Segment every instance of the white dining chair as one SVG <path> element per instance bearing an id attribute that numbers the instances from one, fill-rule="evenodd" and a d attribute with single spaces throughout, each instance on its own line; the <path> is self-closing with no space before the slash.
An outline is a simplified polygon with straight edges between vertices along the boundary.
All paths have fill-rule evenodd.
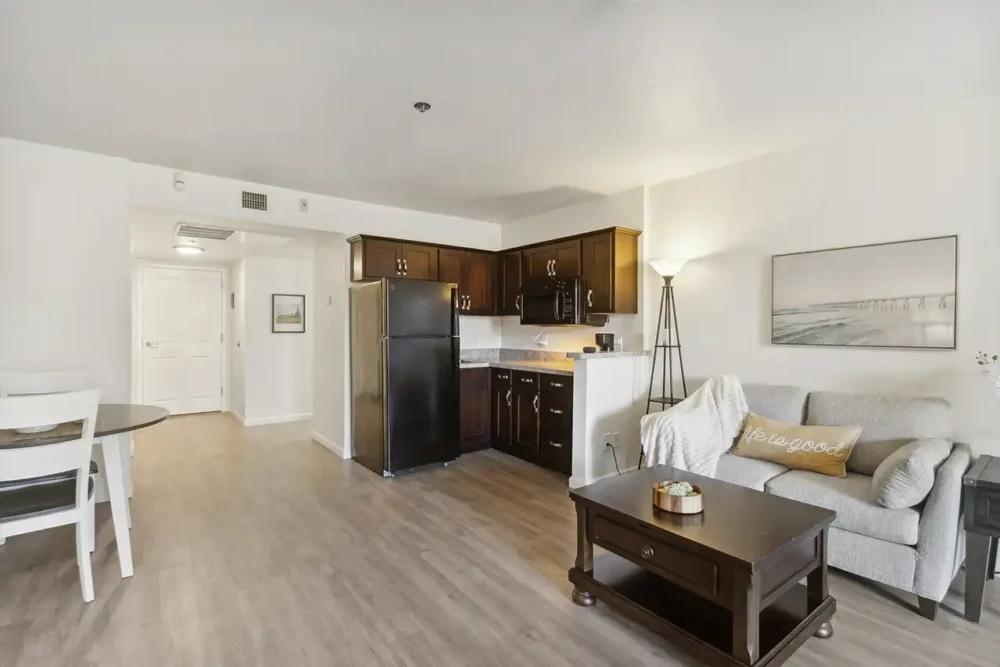
<path id="1" fill-rule="evenodd" d="M 48 394 L 88 390 L 96 387 L 93 374 L 89 368 L 77 367 L 75 368 L 28 370 L 0 370 L 0 397 Z M 71 477 L 75 479 L 75 472 L 49 476 L 36 480 L 20 480 L 8 483 L 0 482 L 0 491 L 33 483 L 47 483 Z M 99 468 L 96 462 L 92 462 L 90 469 L 91 476 L 99 474 Z M 0 525 L 0 547 L 6 542 L 6 535 Z"/>
<path id="2" fill-rule="evenodd" d="M 89 602 L 94 599 L 91 559 L 94 537 L 94 512 L 93 479 L 89 474 L 96 418 L 100 395 L 99 389 L 85 391 L 0 398 L 0 429 L 29 429 L 47 425 L 82 421 L 81 434 L 72 440 L 44 445 L 0 448 L 0 483 L 33 480 L 31 484 L 0 490 L 0 528 L 7 537 L 70 524 L 76 524 L 77 561 L 84 601 Z M 38 478 L 61 473 L 76 473 L 73 477 L 45 483 L 33 482 Z"/>

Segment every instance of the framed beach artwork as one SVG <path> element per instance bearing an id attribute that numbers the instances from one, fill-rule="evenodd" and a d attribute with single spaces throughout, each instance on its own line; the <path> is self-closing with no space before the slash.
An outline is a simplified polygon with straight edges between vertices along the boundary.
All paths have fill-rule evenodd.
<path id="1" fill-rule="evenodd" d="M 957 273 L 957 236 L 940 237 L 772 256 L 772 299 L 771 340 L 772 344 L 945 349 L 954 349 L 956 345 Z"/>
<path id="2" fill-rule="evenodd" d="M 272 333 L 305 333 L 305 295 L 272 294 Z"/>

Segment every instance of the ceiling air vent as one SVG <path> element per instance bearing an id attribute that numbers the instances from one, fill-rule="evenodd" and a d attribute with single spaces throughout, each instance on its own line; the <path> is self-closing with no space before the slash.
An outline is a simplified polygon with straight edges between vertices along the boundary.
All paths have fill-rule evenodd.
<path id="1" fill-rule="evenodd" d="M 234 232 L 234 230 L 218 227 L 190 224 L 192 223 L 178 223 L 175 234 L 179 237 L 202 239 L 208 239 L 224 241 L 230 237 Z"/>
<path id="2" fill-rule="evenodd" d="M 267 196 L 266 194 L 243 191 L 242 194 L 242 208 L 247 209 L 263 211 L 267 211 Z"/>

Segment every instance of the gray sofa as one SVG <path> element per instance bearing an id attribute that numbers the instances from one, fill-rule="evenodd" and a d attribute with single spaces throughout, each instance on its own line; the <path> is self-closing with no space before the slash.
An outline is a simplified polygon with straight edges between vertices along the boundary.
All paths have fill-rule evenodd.
<path id="1" fill-rule="evenodd" d="M 898 448 L 917 438 L 940 438 L 952 441 L 951 406 L 943 399 L 918 397 L 811 392 L 797 386 L 743 385 L 751 412 L 782 422 L 827 425 L 862 425 L 862 433 L 848 463 L 848 477 L 837 478 L 807 471 L 791 470 L 778 464 L 728 453 L 721 456 L 716 475 L 719 479 L 836 511 L 838 515 L 829 532 L 828 563 L 833 567 L 918 595 L 921 614 L 932 619 L 964 559 L 964 538 L 961 513 L 962 477 L 971 465 L 972 455 L 969 445 L 954 443 L 949 457 L 938 467 L 933 489 L 925 501 L 913 508 L 889 509 L 873 502 L 872 475 L 877 465 Z"/>

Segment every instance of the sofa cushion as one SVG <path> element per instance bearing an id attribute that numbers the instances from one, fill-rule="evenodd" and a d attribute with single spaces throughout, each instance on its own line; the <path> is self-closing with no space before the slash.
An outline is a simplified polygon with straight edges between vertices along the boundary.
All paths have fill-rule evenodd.
<path id="1" fill-rule="evenodd" d="M 826 392 L 812 392 L 809 396 L 806 423 L 820 425 L 861 425 L 862 432 L 847 464 L 848 471 L 871 475 L 884 460 L 897 449 L 917 439 L 952 439 L 952 423 L 949 402 L 939 398 L 884 395 L 872 395 Z"/>
<path id="2" fill-rule="evenodd" d="M 773 420 L 787 423 L 802 424 L 804 420 L 808 395 L 808 391 L 804 388 L 796 386 L 782 385 L 754 384 L 742 384 L 742 386 L 750 411 Z"/>
<path id="3" fill-rule="evenodd" d="M 760 491 L 764 491 L 765 483 L 773 478 L 786 472 L 790 469 L 779 464 L 768 461 L 748 458 L 731 453 L 725 453 L 719 460 L 716 471 L 715 478 L 730 483 Z"/>
<path id="4" fill-rule="evenodd" d="M 873 477 L 873 494 L 876 502 L 885 507 L 892 509 L 912 507 L 924 501 L 933 488 L 937 467 L 948 458 L 952 449 L 952 442 L 935 438 L 934 440 L 918 440 L 901 447 L 890 455 L 878 466 Z"/>
<path id="5" fill-rule="evenodd" d="M 807 470 L 838 477 L 846 477 L 845 465 L 861 430 L 859 426 L 812 426 L 779 422 L 751 413 L 746 418 L 745 425 L 733 452 L 742 456 L 766 460 L 796 469 Z"/>
<path id="6" fill-rule="evenodd" d="M 837 517 L 832 525 L 847 531 L 899 544 L 912 545 L 917 544 L 920 513 L 913 508 L 899 509 L 888 509 L 873 502 L 872 477 L 850 472 L 844 479 L 803 471 L 790 471 L 767 482 L 765 488 L 768 493 L 822 507 L 837 512 Z"/>

